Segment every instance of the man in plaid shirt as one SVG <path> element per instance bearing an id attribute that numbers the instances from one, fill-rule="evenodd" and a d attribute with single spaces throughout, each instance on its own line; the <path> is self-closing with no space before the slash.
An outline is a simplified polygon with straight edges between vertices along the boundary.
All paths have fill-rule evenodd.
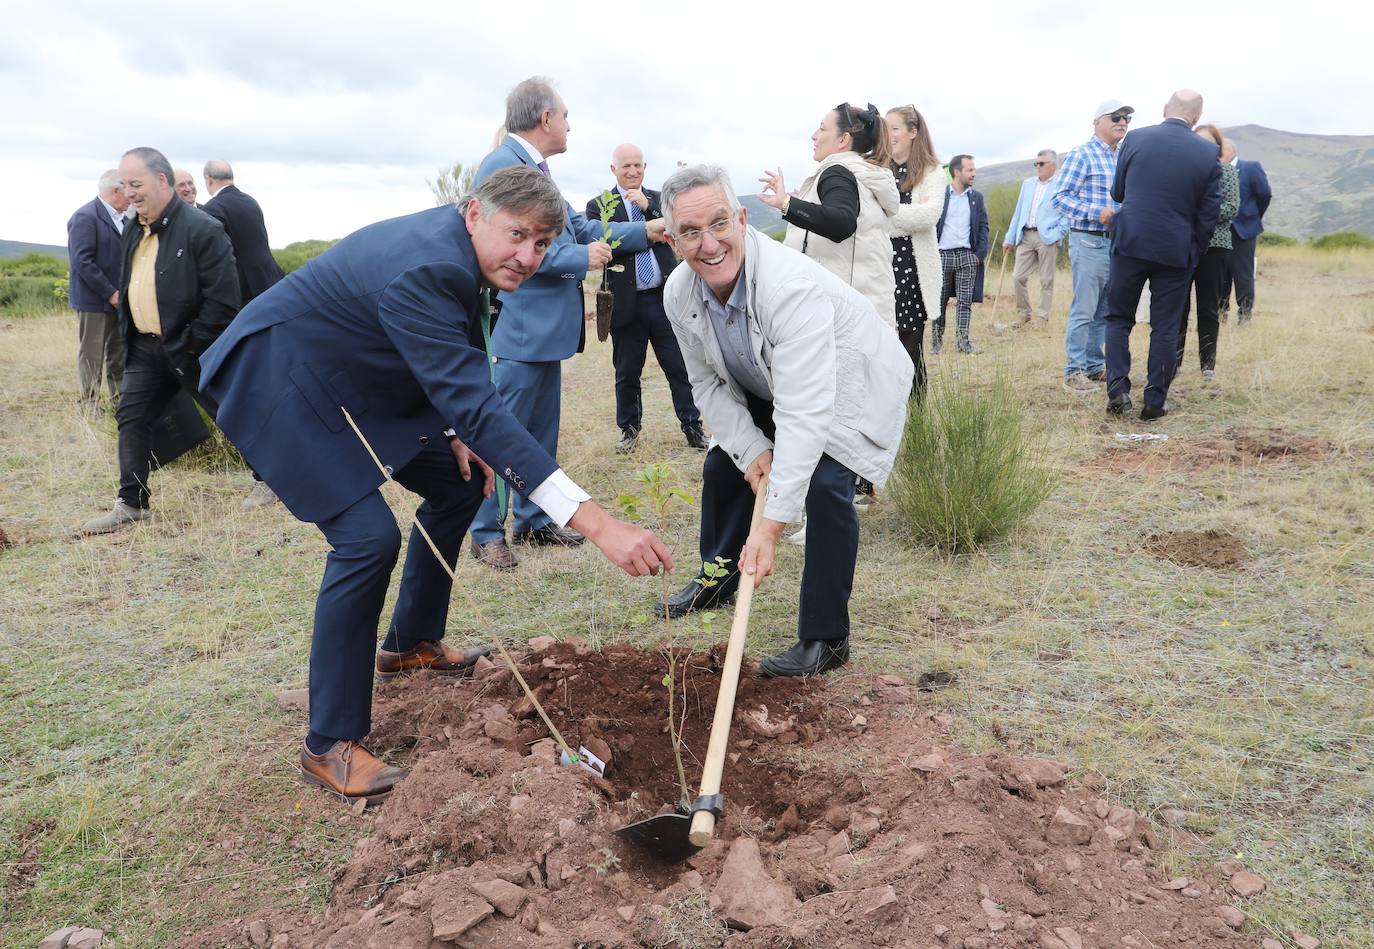
<path id="1" fill-rule="evenodd" d="M 1111 220 L 1119 207 L 1110 194 L 1115 173 L 1118 147 L 1125 135 L 1135 109 L 1112 98 L 1101 103 L 1095 112 L 1093 137 L 1067 154 L 1060 171 L 1058 189 L 1050 201 L 1069 226 L 1069 251 L 1072 267 L 1072 298 L 1066 333 L 1065 390 L 1083 393 L 1099 392 L 1105 375 L 1104 342 L 1111 241 Z"/>

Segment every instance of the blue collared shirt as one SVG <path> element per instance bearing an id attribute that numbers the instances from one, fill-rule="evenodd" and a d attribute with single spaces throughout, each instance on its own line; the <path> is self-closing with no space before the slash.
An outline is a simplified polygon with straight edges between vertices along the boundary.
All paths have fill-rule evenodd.
<path id="1" fill-rule="evenodd" d="M 118 232 L 122 235 L 123 230 L 128 219 L 124 213 L 118 211 L 102 197 L 98 195 L 97 197 L 114 224 Z"/>
<path id="2" fill-rule="evenodd" d="M 729 375 L 741 386 L 759 398 L 770 401 L 773 397 L 768 380 L 755 360 L 747 316 L 747 292 L 745 276 L 742 271 L 729 298 L 723 305 L 705 283 L 701 283 L 702 297 Z"/>
<path id="3" fill-rule="evenodd" d="M 971 208 L 967 188 L 962 192 L 955 192 L 951 186 L 947 186 L 949 194 L 944 226 L 938 244 L 940 250 L 971 248 L 970 228 L 971 224 Z"/>
<path id="4" fill-rule="evenodd" d="M 1099 217 L 1102 210 L 1109 206 L 1115 213 L 1121 206 L 1110 195 L 1117 163 L 1117 151 L 1111 148 L 1095 134 L 1089 141 L 1067 153 L 1059 173 L 1060 180 L 1058 189 L 1051 199 L 1051 204 L 1066 217 L 1071 228 L 1099 231 L 1105 229 Z"/>

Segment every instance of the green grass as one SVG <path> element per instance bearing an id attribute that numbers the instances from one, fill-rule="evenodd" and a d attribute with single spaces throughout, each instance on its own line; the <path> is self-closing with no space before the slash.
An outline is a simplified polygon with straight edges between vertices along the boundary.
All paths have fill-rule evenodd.
<path id="1" fill-rule="evenodd" d="M 1104 417 L 1099 396 L 1084 401 L 1060 389 L 1067 279 L 1061 279 L 1052 332 L 991 333 L 987 308 L 974 312 L 973 337 L 988 356 L 934 358 L 937 371 L 973 372 L 1004 364 L 1060 478 L 1057 489 L 1019 530 L 971 555 L 949 556 L 912 541 L 888 496 L 866 512 L 852 610 L 856 663 L 875 672 L 954 671 L 955 684 L 925 700 L 955 713 L 957 738 L 968 747 L 1059 756 L 1111 798 L 1148 812 L 1167 805 L 1189 809 L 1197 842 L 1169 859 L 1182 872 L 1238 852 L 1271 886 L 1245 910 L 1279 936 L 1297 927 L 1333 946 L 1374 946 L 1374 576 L 1374 410 L 1367 379 L 1374 324 L 1374 261 L 1369 253 L 1262 248 L 1258 306 L 1250 327 L 1222 327 L 1217 385 L 1197 380 L 1195 339 L 1160 430 L 1171 440 L 1147 450 L 1167 458 L 1186 453 L 1191 439 L 1245 426 L 1323 437 L 1334 450 L 1321 460 L 1148 469 L 1124 475 L 1090 463 L 1139 424 Z M 298 783 L 292 765 L 304 721 L 275 707 L 275 690 L 304 684 L 313 599 L 326 546 L 317 531 L 275 508 L 241 513 L 249 475 L 227 466 L 176 465 L 154 477 L 158 523 L 110 538 L 74 541 L 70 529 L 110 505 L 116 480 L 112 436 L 82 420 L 75 402 L 74 340 L 63 314 L 0 325 L 0 525 L 19 545 L 0 552 L 0 881 L 8 878 L 33 820 L 55 822 L 37 841 L 40 869 L 33 889 L 0 899 L 0 946 L 27 947 L 67 922 L 105 927 L 110 947 L 176 946 L 179 934 L 263 905 L 322 906 L 332 874 L 371 827 Z M 657 586 L 620 575 L 587 549 L 535 552 L 514 576 L 497 576 L 464 556 L 457 574 L 497 631 L 510 638 L 577 633 L 595 643 L 656 641 L 664 632 L 648 615 Z M 661 375 L 648 366 L 643 446 L 633 457 L 616 456 L 608 345 L 593 344 L 566 367 L 561 462 L 608 509 L 648 461 L 673 461 L 673 481 L 696 496 L 699 456 L 683 447 Z M 1235 572 L 1181 567 L 1143 553 L 1142 538 L 1161 531 L 1227 529 L 1244 539 L 1255 560 Z M 801 550 L 784 545 L 776 571 L 755 602 L 749 646 L 756 653 L 781 647 L 794 637 Z M 682 571 L 696 562 L 696 509 L 677 504 L 665 513 L 663 531 Z M 452 610 L 451 635 L 461 642 L 491 634 L 461 603 Z M 709 641 L 697 617 L 673 624 L 684 645 Z M 408 517 L 412 500 L 391 488 L 398 517 Z"/>

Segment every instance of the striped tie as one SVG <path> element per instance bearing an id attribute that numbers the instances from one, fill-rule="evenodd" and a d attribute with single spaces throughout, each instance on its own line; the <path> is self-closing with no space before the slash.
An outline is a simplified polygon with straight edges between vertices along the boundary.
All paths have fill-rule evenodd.
<path id="1" fill-rule="evenodd" d="M 658 284 L 659 270 L 652 250 L 648 249 L 635 255 L 635 270 L 638 289 L 651 289 Z M 626 204 L 629 218 L 631 222 L 643 222 L 644 218 L 638 206 L 634 202 L 626 200 Z"/>

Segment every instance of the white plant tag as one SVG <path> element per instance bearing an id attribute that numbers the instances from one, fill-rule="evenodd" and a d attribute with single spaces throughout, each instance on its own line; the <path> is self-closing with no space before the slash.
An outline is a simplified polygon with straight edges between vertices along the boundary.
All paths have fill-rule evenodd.
<path id="1" fill-rule="evenodd" d="M 599 777 L 604 777 L 605 762 L 600 759 L 583 747 L 579 747 L 578 752 L 580 759 L 577 766 Z M 562 750 L 560 754 L 560 764 L 565 767 L 571 766 L 572 762 L 566 750 Z"/>

